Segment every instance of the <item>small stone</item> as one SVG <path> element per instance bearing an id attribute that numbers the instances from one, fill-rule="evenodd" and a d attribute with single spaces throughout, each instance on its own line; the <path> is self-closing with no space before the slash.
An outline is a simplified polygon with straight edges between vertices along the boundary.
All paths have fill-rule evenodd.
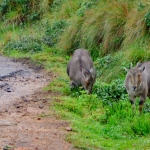
<path id="1" fill-rule="evenodd" d="M 36 102 L 38 101 L 38 99 L 34 99 L 31 101 Z"/>
<path id="2" fill-rule="evenodd" d="M 37 118 L 37 120 L 41 120 L 41 118 Z"/>
<path id="3" fill-rule="evenodd" d="M 11 89 L 9 88 L 6 89 L 7 92 L 11 92 Z"/>
<path id="4" fill-rule="evenodd" d="M 41 109 L 45 106 L 40 105 L 39 108 L 41 108 Z"/>
<path id="5" fill-rule="evenodd" d="M 38 76 L 37 74 L 36 78 L 40 78 L 39 74 Z"/>
<path id="6" fill-rule="evenodd" d="M 20 108 L 20 105 L 17 105 L 16 108 Z"/>
<path id="7" fill-rule="evenodd" d="M 28 102 L 28 100 L 24 97 L 23 96 L 21 97 L 24 102 Z"/>
<path id="8" fill-rule="evenodd" d="M 73 128 L 69 127 L 64 128 L 68 131 L 72 131 L 72 129 Z"/>

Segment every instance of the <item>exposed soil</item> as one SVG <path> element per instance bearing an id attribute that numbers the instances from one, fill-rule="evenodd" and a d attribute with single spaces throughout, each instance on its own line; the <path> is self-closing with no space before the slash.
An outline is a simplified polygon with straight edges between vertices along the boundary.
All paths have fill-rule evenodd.
<path id="1" fill-rule="evenodd" d="M 56 93 L 50 92 L 45 92 L 41 89 L 45 86 L 55 77 L 55 73 L 46 73 L 41 67 L 37 67 L 33 64 L 31 64 L 29 60 L 25 59 L 18 61 L 0 56 L 0 117 L 0 150 L 61 150 L 71 150 L 75 149 L 72 145 L 64 140 L 67 132 L 66 128 L 70 125 L 65 121 L 61 120 L 55 116 L 55 112 L 49 109 L 49 107 Z"/>

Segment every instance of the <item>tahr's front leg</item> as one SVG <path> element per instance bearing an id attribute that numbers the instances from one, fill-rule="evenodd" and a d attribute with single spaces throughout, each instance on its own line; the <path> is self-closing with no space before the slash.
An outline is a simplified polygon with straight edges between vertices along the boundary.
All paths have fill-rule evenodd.
<path id="1" fill-rule="evenodd" d="M 146 99 L 146 95 L 141 95 L 140 98 L 139 104 L 139 108 L 140 114 L 142 114 L 144 103 Z"/>
<path id="2" fill-rule="evenodd" d="M 129 96 L 131 105 L 132 106 L 132 110 L 135 111 L 135 101 L 136 97 Z"/>

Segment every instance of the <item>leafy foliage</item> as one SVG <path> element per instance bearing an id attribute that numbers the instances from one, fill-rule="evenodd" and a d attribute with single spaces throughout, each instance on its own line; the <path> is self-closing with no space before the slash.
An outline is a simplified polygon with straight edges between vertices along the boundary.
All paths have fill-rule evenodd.
<path id="1" fill-rule="evenodd" d="M 6 44 L 4 48 L 7 52 L 8 54 L 10 50 L 17 50 L 22 52 L 26 52 L 24 53 L 28 52 L 32 53 L 42 51 L 41 41 L 38 39 L 34 37 L 28 37 L 24 36 L 26 37 L 21 37 L 20 40 L 16 41 L 10 41 Z"/>
<path id="2" fill-rule="evenodd" d="M 85 10 L 90 9 L 88 8 L 92 8 L 92 5 L 93 7 L 96 3 L 97 5 L 98 0 L 93 0 L 89 1 L 86 1 L 80 2 L 80 7 L 77 11 L 77 15 L 80 17 L 83 17 L 85 14 Z"/>
<path id="3" fill-rule="evenodd" d="M 42 39 L 43 43 L 44 43 L 49 46 L 51 47 L 55 45 L 59 40 L 59 36 L 64 32 L 64 28 L 68 25 L 67 24 L 65 20 L 62 20 L 54 22 L 52 25 L 50 25 L 47 23 L 45 31 L 45 34 Z"/>
<path id="4" fill-rule="evenodd" d="M 146 26 L 149 27 L 150 27 L 150 10 L 145 14 Z"/>
<path id="5" fill-rule="evenodd" d="M 6 21 L 8 23 L 14 23 L 18 25 L 23 24 L 26 22 L 39 20 L 43 14 L 43 9 L 46 9 L 42 7 L 42 1 L 38 0 L 37 1 L 33 0 L 12 0 L 14 1 L 8 0 L 2 0 L 2 2 L 0 4 L 0 15 L 3 21 Z M 50 6 L 53 1 L 54 0 L 44 0 L 45 4 L 46 5 Z M 17 14 L 12 17 L 8 17 L 8 14 L 12 12 L 13 11 L 17 12 L 15 13 Z"/>
<path id="6" fill-rule="evenodd" d="M 93 92 L 96 93 L 99 98 L 102 99 L 103 104 L 108 105 L 112 105 L 113 102 L 119 102 L 121 98 L 123 100 L 127 98 L 127 94 L 124 86 L 124 80 L 118 79 L 117 79 L 115 80 L 109 84 L 105 83 L 96 83 L 94 87 Z"/>

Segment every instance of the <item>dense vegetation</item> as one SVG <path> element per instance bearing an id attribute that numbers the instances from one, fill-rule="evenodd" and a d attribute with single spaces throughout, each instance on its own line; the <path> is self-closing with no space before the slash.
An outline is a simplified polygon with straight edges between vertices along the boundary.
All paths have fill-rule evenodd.
<path id="1" fill-rule="evenodd" d="M 74 131 L 68 135 L 67 140 L 73 143 L 77 147 L 84 149 L 150 149 L 150 107 L 150 102 L 147 98 L 142 116 L 139 116 L 138 108 L 135 113 L 132 113 L 127 94 L 123 85 L 124 80 L 126 73 L 123 68 L 125 67 L 129 68 L 131 61 L 134 65 L 139 61 L 148 61 L 150 57 L 150 3 L 146 0 L 112 0 L 61 0 L 0 0 L 0 32 L 1 30 L 0 42 L 1 54 L 16 57 L 28 57 L 36 62 L 43 65 L 47 71 L 53 71 L 56 77 L 45 89 L 61 93 L 54 98 L 55 102 L 53 107 L 61 117 L 70 121 Z M 68 85 L 69 80 L 66 74 L 66 65 L 71 55 L 74 50 L 82 47 L 88 49 L 90 52 L 97 70 L 97 80 L 94 86 L 92 95 L 87 95 L 80 89 L 76 89 L 71 92 Z M 137 104 L 138 107 L 138 99 Z"/>

